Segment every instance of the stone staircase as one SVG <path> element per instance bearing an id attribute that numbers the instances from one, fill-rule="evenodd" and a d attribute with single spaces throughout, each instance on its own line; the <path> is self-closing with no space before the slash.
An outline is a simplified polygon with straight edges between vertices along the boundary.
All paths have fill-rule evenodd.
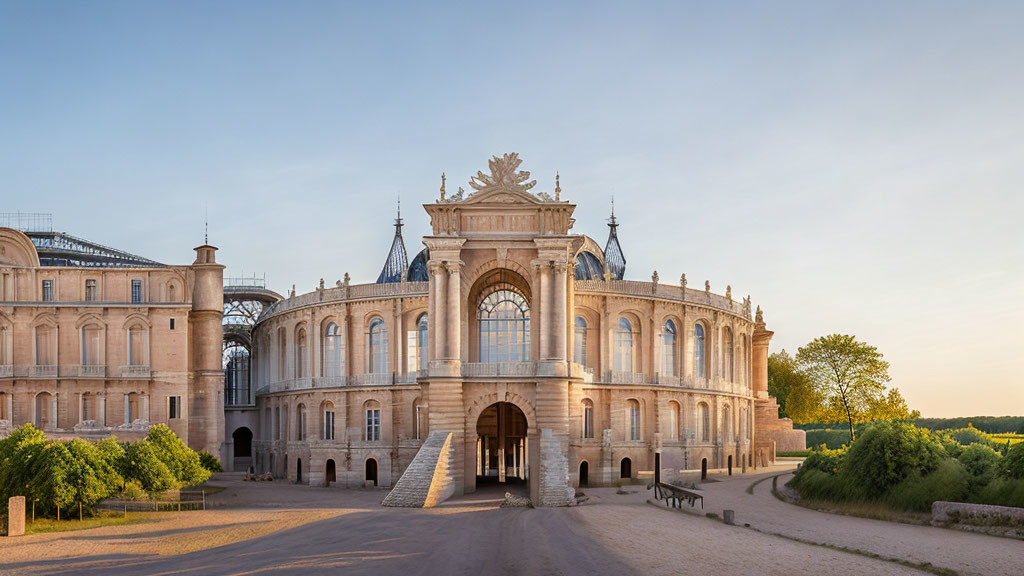
<path id="1" fill-rule="evenodd" d="M 454 483 L 449 463 L 452 453 L 453 433 L 444 431 L 435 431 L 430 433 L 412 461 L 389 494 L 384 499 L 381 505 L 392 507 L 433 507 L 450 497 L 454 491 Z"/>

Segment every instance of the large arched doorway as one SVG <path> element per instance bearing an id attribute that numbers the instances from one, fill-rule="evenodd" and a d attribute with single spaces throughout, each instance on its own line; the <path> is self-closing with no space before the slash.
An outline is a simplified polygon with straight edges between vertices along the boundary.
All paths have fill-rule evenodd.
<path id="1" fill-rule="evenodd" d="M 589 466 L 588 462 L 584 460 L 585 461 L 581 461 L 579 468 L 579 473 L 578 486 L 583 487 L 587 486 L 589 482 Z"/>
<path id="2" fill-rule="evenodd" d="M 626 457 L 621 460 L 620 465 L 620 478 L 625 479 L 632 479 L 632 464 L 630 458 Z"/>
<path id="3" fill-rule="evenodd" d="M 296 483 L 300 484 L 303 482 L 302 475 L 302 459 L 298 457 L 296 464 Z"/>
<path id="4" fill-rule="evenodd" d="M 476 467 L 476 485 L 486 484 L 525 483 L 528 479 L 527 455 L 529 450 L 527 437 L 528 425 L 526 416 L 520 408 L 509 402 L 497 402 L 484 409 L 477 420 Z"/>
<path id="5" fill-rule="evenodd" d="M 252 447 L 253 433 L 248 427 L 241 427 L 232 432 L 234 471 L 245 470 L 252 464 Z"/>
<path id="6" fill-rule="evenodd" d="M 329 459 L 326 461 L 325 472 L 325 485 L 329 487 L 332 483 L 336 483 L 336 465 L 334 459 Z"/>

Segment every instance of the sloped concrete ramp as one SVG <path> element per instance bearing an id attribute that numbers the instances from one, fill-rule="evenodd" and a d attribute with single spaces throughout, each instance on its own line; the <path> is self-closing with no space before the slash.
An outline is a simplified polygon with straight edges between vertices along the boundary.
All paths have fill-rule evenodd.
<path id="1" fill-rule="evenodd" d="M 394 487 L 382 502 L 382 506 L 427 508 L 435 506 L 451 497 L 454 492 L 454 480 L 449 464 L 452 454 L 452 442 L 453 436 L 452 432 L 435 431 L 430 433 L 412 461 Z"/>

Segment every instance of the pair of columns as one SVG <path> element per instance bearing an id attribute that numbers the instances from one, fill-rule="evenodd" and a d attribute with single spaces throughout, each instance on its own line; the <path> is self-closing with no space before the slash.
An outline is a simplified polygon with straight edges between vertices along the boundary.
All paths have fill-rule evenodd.
<path id="1" fill-rule="evenodd" d="M 457 360 L 461 359 L 461 270 L 464 263 L 460 261 L 443 261 L 432 263 L 429 267 L 431 277 L 433 301 L 433 316 L 430 328 L 434 335 L 434 351 L 433 358 Z"/>
<path id="2" fill-rule="evenodd" d="M 100 427 L 105 426 L 106 398 L 106 394 L 102 392 L 95 393 L 96 401 L 96 408 L 97 412 L 91 419 L 96 421 Z M 85 421 L 85 394 L 81 393 L 79 395 L 79 408 L 78 421 L 80 424 Z"/>
<path id="3" fill-rule="evenodd" d="M 538 259 L 533 262 L 535 270 L 539 273 L 540 283 L 541 316 L 540 335 L 540 358 L 544 360 L 565 361 L 567 357 L 567 318 L 566 314 L 568 293 L 567 292 L 567 263 L 563 261 L 547 261 Z"/>

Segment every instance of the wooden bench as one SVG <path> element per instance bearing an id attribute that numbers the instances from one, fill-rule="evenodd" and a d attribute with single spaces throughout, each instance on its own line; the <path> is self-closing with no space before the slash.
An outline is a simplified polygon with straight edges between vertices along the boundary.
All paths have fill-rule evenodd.
<path id="1" fill-rule="evenodd" d="M 682 487 L 666 483 L 659 483 L 654 486 L 656 499 L 665 500 L 667 506 L 671 506 L 674 508 L 680 508 L 684 500 L 694 507 L 697 500 L 700 500 L 703 511 L 703 496 L 700 492 Z"/>

